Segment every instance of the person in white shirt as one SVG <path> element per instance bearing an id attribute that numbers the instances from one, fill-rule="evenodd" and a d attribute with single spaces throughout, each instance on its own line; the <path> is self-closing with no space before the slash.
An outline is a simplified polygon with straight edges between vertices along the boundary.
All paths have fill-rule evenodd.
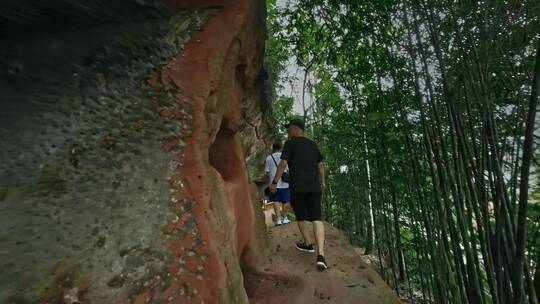
<path id="1" fill-rule="evenodd" d="M 277 191 L 269 194 L 269 201 L 273 203 L 273 207 L 277 218 L 276 225 L 278 226 L 290 223 L 287 215 L 288 205 L 290 203 L 290 199 L 289 184 L 281 179 L 277 182 Z M 265 170 L 268 174 L 270 183 L 272 181 L 276 173 L 279 162 L 281 159 L 281 151 L 282 146 L 281 142 L 275 142 L 272 146 L 272 153 L 266 159 L 265 166 Z"/>

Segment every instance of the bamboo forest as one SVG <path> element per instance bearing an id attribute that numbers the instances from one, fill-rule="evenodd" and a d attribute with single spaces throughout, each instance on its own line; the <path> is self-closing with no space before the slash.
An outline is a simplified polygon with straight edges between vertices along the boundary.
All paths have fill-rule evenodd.
<path id="1" fill-rule="evenodd" d="M 378 270 L 388 284 L 413 303 L 537 303 L 540 290 L 540 149 L 540 124 L 537 117 L 540 81 L 540 0 L 451 1 L 419 0 L 344 0 L 267 1 L 268 15 L 265 67 L 276 88 L 272 95 L 274 124 L 287 120 L 292 115 L 301 115 L 306 121 L 308 135 L 321 145 L 327 167 L 327 186 L 323 201 L 324 219 L 344 231 L 352 243 L 366 249 L 364 254 L 376 257 Z M 295 96 L 284 88 L 292 85 L 299 94 Z M 292 111 L 295 103 L 300 110 Z"/>

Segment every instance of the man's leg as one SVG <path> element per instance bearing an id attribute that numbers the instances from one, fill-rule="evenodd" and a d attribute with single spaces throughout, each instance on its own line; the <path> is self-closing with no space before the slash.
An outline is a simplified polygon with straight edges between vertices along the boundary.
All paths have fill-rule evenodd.
<path id="1" fill-rule="evenodd" d="M 287 218 L 288 213 L 287 208 L 287 203 L 285 202 L 281 202 L 281 215 L 283 219 Z"/>
<path id="2" fill-rule="evenodd" d="M 287 224 L 291 222 L 289 218 L 290 210 L 290 202 L 286 202 L 282 204 L 282 210 L 283 224 Z"/>
<path id="3" fill-rule="evenodd" d="M 291 193 L 291 205 L 293 209 L 295 214 L 298 227 L 302 236 L 304 243 L 296 243 L 296 248 L 301 251 L 308 252 L 314 252 L 314 251 L 311 239 L 311 235 L 308 231 L 309 227 L 309 222 L 305 220 L 307 216 L 306 197 L 305 193 Z"/>
<path id="4" fill-rule="evenodd" d="M 313 228 L 315 240 L 316 242 L 318 255 L 324 256 L 325 232 L 324 224 L 321 220 L 321 203 L 322 193 L 309 193 L 307 201 L 308 211 L 308 217 L 313 223 Z"/>
<path id="5" fill-rule="evenodd" d="M 288 188 L 283 188 L 285 189 L 280 189 L 281 193 L 282 211 L 283 223 L 286 224 L 290 223 L 288 216 L 290 213 L 290 203 L 291 197 L 290 192 Z"/>
<path id="6" fill-rule="evenodd" d="M 324 252 L 325 234 L 325 230 L 324 225 L 322 221 L 313 221 L 313 225 L 315 238 L 317 247 L 318 254 L 324 256 Z"/>
<path id="7" fill-rule="evenodd" d="M 324 255 L 325 231 L 323 222 L 321 220 L 321 203 L 322 193 L 309 193 L 307 201 L 308 205 L 308 219 L 313 222 L 313 227 L 317 248 L 317 259 L 316 264 L 318 269 L 322 271 L 328 268 Z"/>
<path id="8" fill-rule="evenodd" d="M 281 224 L 282 219 L 281 210 L 281 203 L 276 201 L 274 201 L 273 204 L 273 208 L 277 218 L 277 224 Z"/>
<path id="9" fill-rule="evenodd" d="M 308 245 L 313 243 L 310 237 L 310 233 L 308 231 L 310 226 L 308 221 L 297 221 L 297 226 L 298 224 L 299 229 L 304 240 L 304 244 Z"/>

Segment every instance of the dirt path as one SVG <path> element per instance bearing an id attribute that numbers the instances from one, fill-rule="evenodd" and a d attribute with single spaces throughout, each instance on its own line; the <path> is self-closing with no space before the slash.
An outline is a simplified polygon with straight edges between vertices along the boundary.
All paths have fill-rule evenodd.
<path id="1" fill-rule="evenodd" d="M 338 230 L 326 224 L 327 241 L 326 246 L 326 258 L 330 268 L 323 272 L 318 272 L 315 266 L 316 253 L 304 253 L 295 249 L 294 244 L 301 239 L 295 222 L 279 227 L 269 227 L 272 255 L 272 261 L 265 274 L 245 279 L 250 287 L 250 303 L 260 304 L 273 303 L 305 303 L 374 304 L 401 303 L 395 294 L 372 268 L 364 263 L 351 245 L 343 238 Z"/>

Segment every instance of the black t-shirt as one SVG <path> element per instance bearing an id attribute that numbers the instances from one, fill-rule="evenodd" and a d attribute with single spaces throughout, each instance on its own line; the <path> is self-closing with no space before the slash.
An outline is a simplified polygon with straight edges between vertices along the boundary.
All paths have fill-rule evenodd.
<path id="1" fill-rule="evenodd" d="M 291 179 L 290 185 L 291 191 L 299 193 L 316 192 L 321 192 L 318 164 L 324 159 L 318 148 L 316 143 L 309 139 L 304 137 L 293 137 L 285 142 L 281 156 L 281 159 L 287 160 Z"/>

